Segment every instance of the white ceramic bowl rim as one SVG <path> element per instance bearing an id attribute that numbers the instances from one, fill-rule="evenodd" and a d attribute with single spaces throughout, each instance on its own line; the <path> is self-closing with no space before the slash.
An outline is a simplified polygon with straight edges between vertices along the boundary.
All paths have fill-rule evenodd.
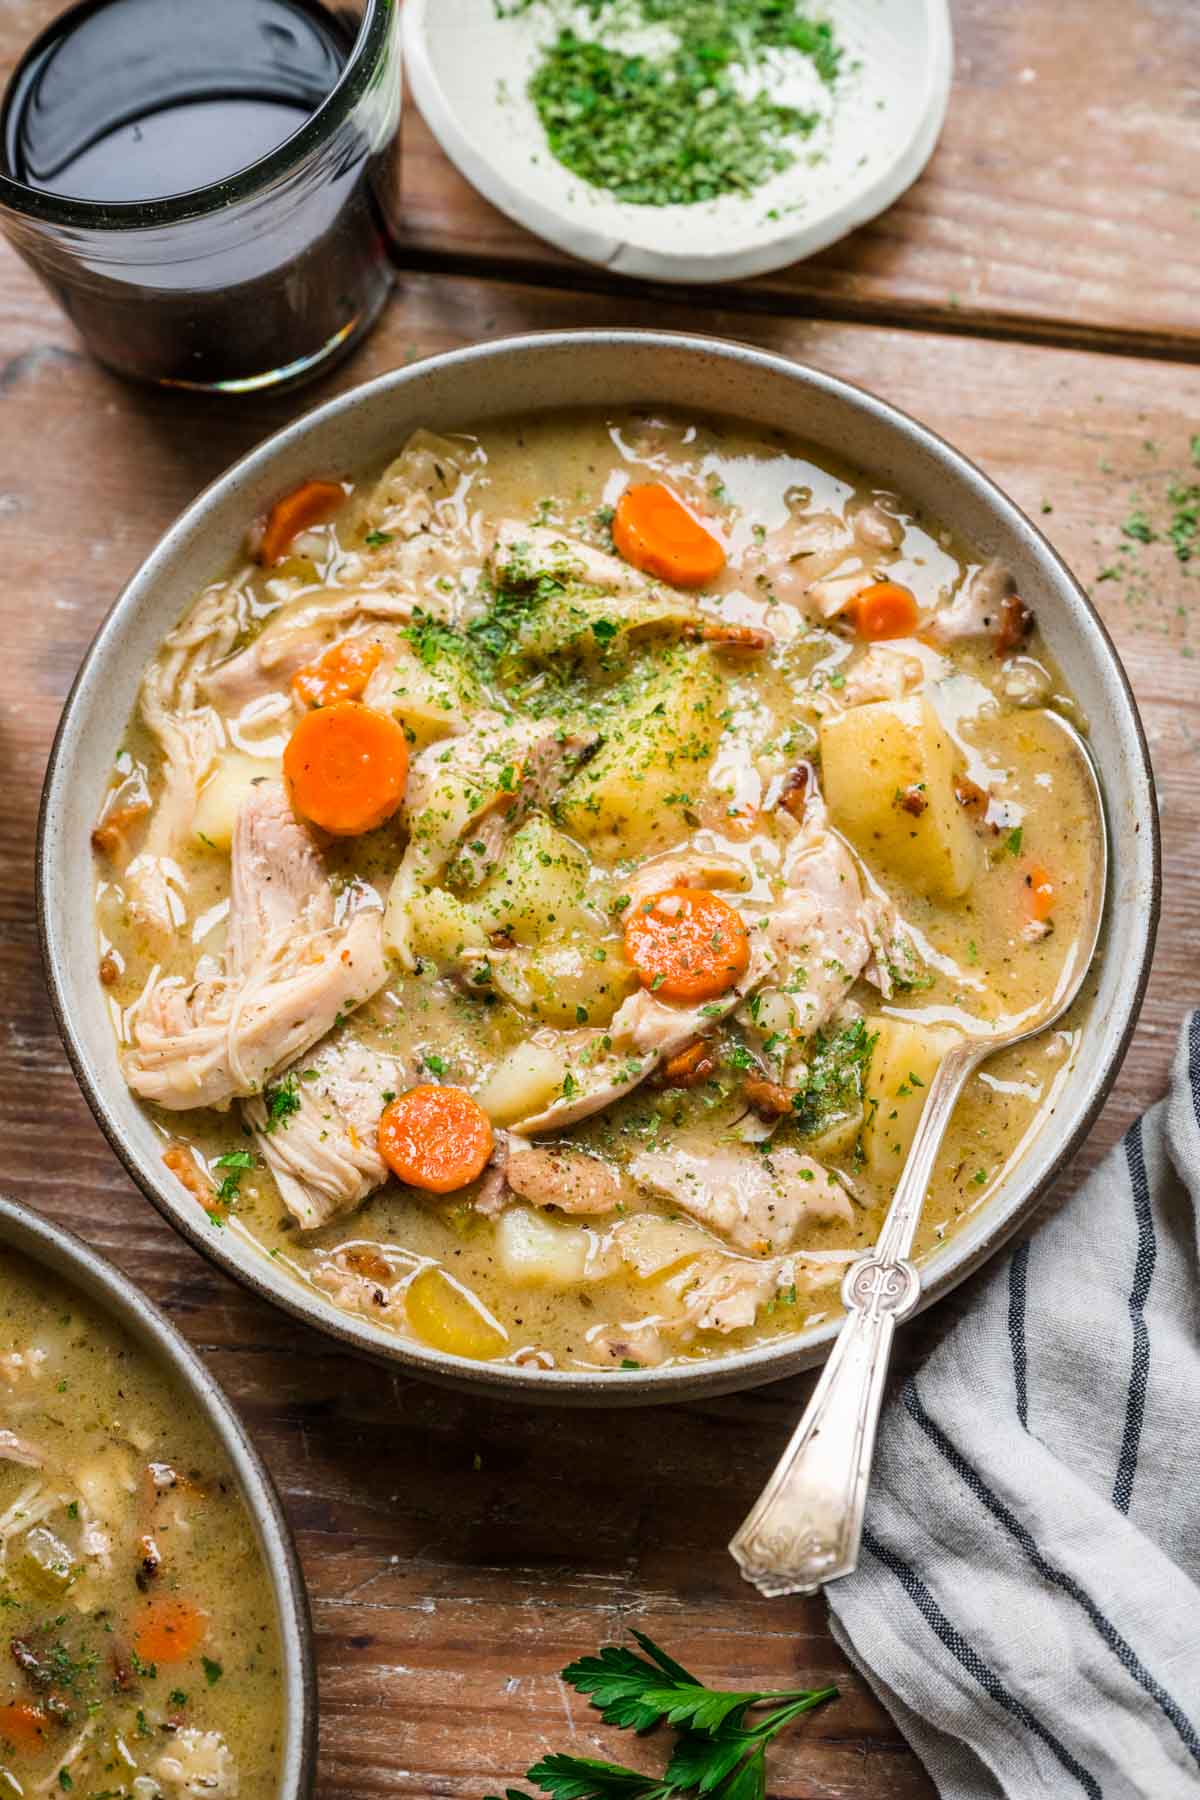
<path id="1" fill-rule="evenodd" d="M 307 1593 L 292 1535 L 272 1479 L 231 1404 L 199 1356 L 156 1306 L 121 1272 L 72 1233 L 44 1219 L 0 1193 L 0 1243 L 76 1288 L 98 1309 L 131 1335 L 158 1366 L 165 1366 L 201 1412 L 231 1464 L 269 1572 L 279 1619 L 284 1707 L 284 1744 L 279 1800 L 302 1800 L 314 1790 L 317 1730 L 317 1694 Z"/>
<path id="2" fill-rule="evenodd" d="M 1086 1136 L 1112 1086 L 1130 1040 L 1149 974 L 1161 895 L 1159 830 L 1149 754 L 1129 684 L 1107 632 L 1081 588 L 1035 525 L 968 459 L 911 417 L 852 383 L 752 347 L 693 335 L 631 330 L 539 332 L 437 355 L 343 393 L 272 436 L 210 485 L 169 529 L 112 606 L 85 657 L 68 697 L 48 764 L 39 827 L 37 866 L 38 921 L 49 992 L 68 1057 L 94 1115 L 128 1172 L 160 1212 L 209 1260 L 284 1310 L 364 1353 L 402 1364 L 424 1377 L 530 1401 L 622 1405 L 679 1399 L 696 1392 L 736 1391 L 796 1372 L 823 1359 L 840 1325 L 836 1315 L 796 1335 L 724 1355 L 633 1371 L 545 1370 L 451 1356 L 388 1333 L 338 1308 L 228 1232 L 217 1232 L 152 1159 L 132 1147 L 117 1110 L 132 1103 L 114 1055 L 103 1066 L 90 1054 L 77 1015 L 93 1002 L 94 950 L 74 948 L 66 920 L 83 846 L 59 829 L 75 776 L 88 766 L 83 755 L 89 723 L 113 712 L 104 684 L 106 669 L 119 666 L 122 634 L 204 530 L 212 510 L 251 486 L 271 493 L 271 469 L 290 458 L 294 473 L 309 437 L 351 426 L 359 409 L 402 410 L 411 390 L 466 383 L 480 396 L 476 417 L 500 416 L 487 394 L 511 362 L 522 376 L 521 393 L 540 376 L 552 381 L 555 398 L 533 410 L 612 400 L 608 388 L 593 382 L 586 401 L 566 390 L 588 357 L 612 358 L 607 384 L 615 391 L 644 360 L 657 368 L 674 357 L 701 376 L 791 388 L 797 411 L 807 401 L 847 411 L 918 474 L 956 491 L 959 502 L 988 523 L 982 550 L 1030 566 L 1062 616 L 1059 637 L 1077 645 L 1106 707 L 1106 745 L 1118 760 L 1129 833 L 1114 838 L 1114 792 L 1105 790 L 1112 858 L 1107 926 L 1097 965 L 1118 956 L 1108 1012 L 1088 1025 L 1087 1049 L 1095 1064 L 1086 1078 L 1074 1073 L 1059 1101 L 1053 1130 L 1044 1126 L 998 1194 L 960 1227 L 927 1262 L 921 1307 L 934 1302 L 983 1263 L 1013 1234 Z M 666 405 L 648 375 L 641 403 Z M 754 409 L 734 401 L 722 410 L 754 419 Z M 1125 890 L 1116 894 L 1121 861 L 1128 866 Z M 469 429 L 435 418 L 432 428 Z M 111 724 L 114 748 L 125 716 Z"/>

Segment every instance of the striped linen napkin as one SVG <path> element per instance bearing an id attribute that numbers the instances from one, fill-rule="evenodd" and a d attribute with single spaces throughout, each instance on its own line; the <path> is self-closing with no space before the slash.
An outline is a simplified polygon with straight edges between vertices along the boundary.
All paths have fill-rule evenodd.
<path id="1" fill-rule="evenodd" d="M 945 1800 L 1069 1800 L 1198 1800 L 1200 1782 L 1200 1012 L 1184 1025 L 1168 1097 L 1139 1121 L 1096 1173 L 1034 1237 L 1000 1259 L 965 1317 L 891 1403 L 882 1425 L 860 1568 L 827 1590 L 834 1634 L 921 1757 Z"/>

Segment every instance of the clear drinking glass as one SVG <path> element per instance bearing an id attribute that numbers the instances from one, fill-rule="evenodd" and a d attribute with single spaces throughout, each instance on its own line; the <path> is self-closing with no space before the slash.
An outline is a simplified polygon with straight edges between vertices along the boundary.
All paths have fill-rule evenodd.
<path id="1" fill-rule="evenodd" d="M 293 134 L 252 164 L 214 183 L 153 200 L 103 201 L 66 197 L 16 178 L 8 131 L 0 143 L 0 226 L 64 309 L 93 353 L 109 367 L 132 378 L 189 389 L 242 392 L 305 379 L 348 350 L 376 321 L 395 275 L 390 252 L 399 215 L 400 27 L 398 0 L 363 0 L 323 10 L 347 50 L 337 83 Z M 38 0 L 4 0 L 0 7 L 0 81 L 28 80 L 30 48 L 42 33 L 52 34 L 64 8 Z M 193 0 L 188 32 L 201 32 L 207 11 L 204 0 Z M 97 80 L 98 106 L 103 111 L 103 80 Z"/>

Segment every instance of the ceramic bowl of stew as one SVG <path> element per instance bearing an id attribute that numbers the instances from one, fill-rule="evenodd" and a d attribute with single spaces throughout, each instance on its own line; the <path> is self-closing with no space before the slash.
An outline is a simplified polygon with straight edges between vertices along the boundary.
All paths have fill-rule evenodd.
<path id="1" fill-rule="evenodd" d="M 232 1407 L 200 1359 L 154 1305 L 121 1272 L 71 1234 L 0 1195 L 0 1526 L 6 1552 L 5 1675 L 0 1678 L 0 1767 L 15 1781 L 95 1791 L 139 1776 L 167 1791 L 204 1791 L 270 1800 L 299 1800 L 315 1791 L 316 1691 L 307 1596 L 291 1534 L 270 1476 Z"/>
<path id="2" fill-rule="evenodd" d="M 166 1128 L 126 1086 L 112 1022 L 123 1001 L 96 977 L 100 954 L 89 838 L 115 791 L 113 770 L 145 670 L 199 594 L 214 592 L 245 550 L 247 526 L 318 474 L 337 473 L 352 498 L 365 471 L 388 499 L 387 469 L 410 439 L 444 485 L 436 444 L 499 435 L 527 452 L 564 449 L 555 418 L 611 418 L 624 453 L 651 471 L 666 466 L 659 432 L 675 417 L 718 422 L 687 429 L 678 442 L 716 444 L 714 466 L 739 482 L 743 443 L 807 444 L 788 466 L 801 509 L 816 490 L 847 498 L 857 480 L 875 501 L 852 516 L 869 539 L 897 544 L 890 567 L 917 586 L 962 544 L 975 571 L 1004 570 L 1003 595 L 1035 612 L 1048 709 L 1058 704 L 1087 729 L 1105 803 L 1110 858 L 1106 928 L 1037 1122 L 993 1168 L 960 1162 L 954 1173 L 966 1195 L 948 1231 L 932 1225 L 922 1251 L 925 1305 L 950 1291 L 1016 1231 L 1085 1137 L 1113 1085 L 1138 1015 L 1152 954 L 1159 902 L 1159 847 L 1152 775 L 1137 709 L 1113 645 L 1086 596 L 1042 534 L 977 467 L 928 429 L 878 398 L 834 377 L 745 346 L 695 337 L 631 331 L 538 334 L 456 352 L 384 376 L 321 407 L 257 448 L 198 498 L 152 552 L 104 621 L 69 696 L 47 772 L 38 855 L 40 925 L 48 983 L 65 1047 L 97 1120 L 141 1190 L 201 1253 L 267 1299 L 358 1350 L 434 1379 L 532 1401 L 630 1405 L 735 1390 L 785 1376 L 822 1360 L 840 1324 L 836 1300 L 779 1317 L 798 1297 L 785 1278 L 759 1316 L 770 1328 L 726 1342 L 709 1332 L 685 1353 L 658 1359 L 610 1342 L 610 1366 L 520 1349 L 524 1318 L 498 1340 L 476 1333 L 424 1337 L 389 1327 L 387 1283 L 397 1273 L 377 1244 L 350 1248 L 337 1267 L 366 1297 L 350 1306 L 334 1280 L 314 1280 L 291 1239 L 266 1240 L 234 1215 L 221 1230 L 164 1159 Z M 295 1082 L 272 1090 L 249 1120 L 271 1163 L 303 1095 Z M 991 818 L 987 867 L 1028 860 L 1019 817 L 1000 808 Z M 369 500 L 354 525 L 367 552 L 387 558 L 393 514 L 371 515 Z M 843 817 L 853 819 L 855 728 L 843 735 Z M 610 803 L 611 756 L 589 764 L 593 812 Z M 917 843 L 926 804 L 918 781 L 905 801 Z M 444 1252 L 423 1244 L 408 1273 L 457 1254 L 448 1236 Z M 219 1175 L 239 1153 L 216 1141 L 204 1166 Z M 722 480 L 696 498 L 715 517 L 726 500 Z M 768 526 L 744 526 L 747 559 L 758 556 Z M 831 612 L 843 604 L 837 574 L 820 591 Z M 256 576 L 248 606 L 261 612 L 270 591 Z M 837 653 L 827 672 L 834 696 L 846 681 Z M 629 452 L 641 421 L 655 442 Z M 524 434 L 506 420 L 550 420 Z M 901 1070 L 899 1091 L 910 1108 L 914 1087 Z M 964 940 L 960 963 L 974 964 L 977 946 Z M 899 1146 L 875 1144 L 879 1168 Z M 630 843 L 646 822 L 627 812 Z M 592 464 L 582 457 L 579 493 Z"/>

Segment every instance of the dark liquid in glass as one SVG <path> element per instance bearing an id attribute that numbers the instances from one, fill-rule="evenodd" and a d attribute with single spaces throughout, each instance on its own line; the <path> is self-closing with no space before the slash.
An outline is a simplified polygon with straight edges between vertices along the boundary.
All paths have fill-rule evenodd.
<path id="1" fill-rule="evenodd" d="M 41 269 L 98 354 L 118 368 L 152 379 L 201 386 L 251 386 L 303 366 L 355 335 L 375 315 L 391 277 L 383 219 L 389 200 L 379 144 L 344 125 L 320 179 L 247 203 L 238 177 L 278 149 L 310 120 L 338 83 L 357 36 L 358 22 L 302 0 L 87 0 L 63 14 L 26 54 L 4 96 L 0 135 L 6 173 L 33 190 L 106 208 L 138 208 L 97 218 L 104 225 L 154 234 L 134 257 L 94 255 L 67 280 Z M 217 253 L 198 257 L 183 236 L 195 227 L 162 222 L 155 204 L 206 189 L 228 198 L 227 219 L 213 221 Z"/>

